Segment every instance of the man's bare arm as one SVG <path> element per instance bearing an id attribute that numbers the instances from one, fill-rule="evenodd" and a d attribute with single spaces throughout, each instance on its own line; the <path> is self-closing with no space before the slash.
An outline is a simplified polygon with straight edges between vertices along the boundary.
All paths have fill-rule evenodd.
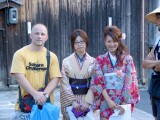
<path id="1" fill-rule="evenodd" d="M 157 61 L 154 54 L 154 50 L 151 50 L 151 51 L 147 56 L 143 62 L 142 64 L 143 68 L 147 69 L 151 69 L 155 67 L 159 64 L 160 64 L 160 62 L 158 59 Z"/>
<path id="2" fill-rule="evenodd" d="M 34 89 L 24 75 L 25 74 L 17 73 L 12 74 L 14 75 L 17 80 L 17 81 L 24 90 L 28 93 L 32 95 L 36 102 L 39 102 L 37 103 L 42 104 L 46 102 L 46 97 L 45 97 L 43 92 L 38 91 Z"/>
<path id="3" fill-rule="evenodd" d="M 46 93 L 50 95 L 57 86 L 59 81 L 59 78 L 57 77 L 55 78 L 53 78 L 48 84 L 44 91 L 45 95 Z"/>
<path id="4" fill-rule="evenodd" d="M 18 73 L 13 74 L 15 77 L 17 81 L 20 85 L 25 91 L 33 96 L 36 92 L 36 90 L 31 86 L 29 82 L 24 75 L 25 74 Z"/>
<path id="5" fill-rule="evenodd" d="M 143 68 L 148 69 L 153 69 L 151 68 L 156 67 L 159 63 L 160 65 L 160 61 L 158 60 L 144 60 L 142 64 L 143 66 Z"/>

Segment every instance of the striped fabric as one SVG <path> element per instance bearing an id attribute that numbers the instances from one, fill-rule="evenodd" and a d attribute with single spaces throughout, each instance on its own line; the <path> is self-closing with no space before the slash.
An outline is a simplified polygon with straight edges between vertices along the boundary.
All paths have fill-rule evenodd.
<path id="1" fill-rule="evenodd" d="M 70 106 L 72 105 L 72 101 L 75 101 L 76 100 L 74 95 L 70 93 L 72 92 L 70 91 L 66 92 L 68 91 L 64 91 L 60 93 L 60 95 L 61 107 L 65 107 Z"/>
<path id="2" fill-rule="evenodd" d="M 63 116 L 63 120 L 69 120 L 68 115 L 67 111 L 66 113 L 66 108 L 67 106 L 71 106 L 72 104 L 72 102 L 70 102 L 75 100 L 77 103 L 82 104 L 85 102 L 85 95 L 74 95 L 74 96 L 70 94 L 69 93 L 69 92 L 64 91 L 60 93 L 61 98 L 60 96 L 61 100 L 60 98 L 61 102 L 61 109 Z"/>

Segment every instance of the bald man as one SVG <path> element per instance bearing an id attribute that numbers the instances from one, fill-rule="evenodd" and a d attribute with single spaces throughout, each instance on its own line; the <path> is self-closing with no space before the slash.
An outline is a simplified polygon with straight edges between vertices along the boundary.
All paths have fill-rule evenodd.
<path id="1" fill-rule="evenodd" d="M 57 87 L 59 80 L 61 76 L 59 65 L 59 62 L 56 55 L 54 53 L 50 52 L 50 59 L 49 72 L 48 85 L 45 87 L 45 77 L 47 68 L 47 60 L 46 58 L 47 54 L 47 50 L 44 46 L 45 43 L 48 39 L 48 32 L 46 26 L 42 24 L 37 24 L 32 27 L 31 35 L 30 33 L 31 43 L 16 51 L 13 57 L 13 59 L 11 67 L 11 71 L 10 73 L 15 77 L 21 88 L 21 96 L 23 97 L 28 94 L 30 94 L 39 105 L 43 105 L 47 100 L 48 96 L 53 104 L 53 92 L 56 87 Z M 15 111 L 16 111 L 14 116 L 13 119 L 18 120 L 29 119 L 29 115 L 30 114 L 21 112 L 20 108 L 19 107 L 19 102 L 17 98 L 17 101 L 15 105 Z M 45 88 L 43 92 L 38 90 L 41 88 Z"/>

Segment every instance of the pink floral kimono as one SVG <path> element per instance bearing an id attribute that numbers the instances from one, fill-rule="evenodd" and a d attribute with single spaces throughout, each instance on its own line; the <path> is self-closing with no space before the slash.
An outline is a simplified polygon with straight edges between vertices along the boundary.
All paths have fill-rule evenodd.
<path id="1" fill-rule="evenodd" d="M 132 104 L 132 107 L 140 100 L 138 86 L 138 82 L 136 76 L 136 72 L 133 61 L 132 57 L 129 55 L 122 54 L 122 56 L 121 58 L 123 62 L 116 62 L 115 66 L 113 66 L 110 57 L 109 52 L 106 53 L 106 54 L 98 56 L 96 59 L 95 67 L 94 67 L 92 80 L 91 83 L 91 87 L 94 94 L 95 100 L 94 104 L 95 109 L 100 109 L 100 114 L 101 118 L 104 118 L 109 119 L 109 118 L 113 113 L 114 112 L 108 105 L 102 94 L 102 91 L 105 89 L 110 97 L 115 103 L 119 105 L 124 104 Z M 120 72 L 121 74 L 117 73 Z"/>

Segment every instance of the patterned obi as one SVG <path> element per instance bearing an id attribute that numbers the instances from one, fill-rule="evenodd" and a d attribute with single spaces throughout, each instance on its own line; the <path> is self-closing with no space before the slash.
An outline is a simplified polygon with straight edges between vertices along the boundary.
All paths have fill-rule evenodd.
<path id="1" fill-rule="evenodd" d="M 106 84 L 106 89 L 122 90 L 124 83 L 124 79 L 122 77 L 118 77 L 117 74 L 118 73 L 105 73 L 104 76 Z"/>
<path id="2" fill-rule="evenodd" d="M 69 81 L 73 94 L 78 95 L 83 95 L 87 94 L 88 90 L 90 86 L 90 82 L 91 78 L 86 79 L 88 78 L 84 79 L 70 78 L 69 77 Z"/>

